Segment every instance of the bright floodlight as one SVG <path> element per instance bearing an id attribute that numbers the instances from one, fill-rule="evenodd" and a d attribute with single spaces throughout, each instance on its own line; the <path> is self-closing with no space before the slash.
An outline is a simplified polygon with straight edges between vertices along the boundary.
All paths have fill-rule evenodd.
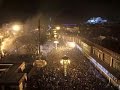
<path id="1" fill-rule="evenodd" d="M 53 42 L 58 44 L 59 42 L 60 41 L 55 41 Z"/>
<path id="2" fill-rule="evenodd" d="M 58 30 L 60 30 L 60 27 L 58 26 L 55 28 Z"/>
<path id="3" fill-rule="evenodd" d="M 53 33 L 56 33 L 58 31 L 53 31 Z"/>
<path id="4" fill-rule="evenodd" d="M 74 43 L 76 42 L 67 42 L 67 45 L 72 48 L 74 48 L 76 44 Z"/>
<path id="5" fill-rule="evenodd" d="M 15 31 L 19 31 L 21 29 L 20 25 L 16 25 L 18 24 L 14 25 L 13 24 L 12 29 Z"/>
<path id="6" fill-rule="evenodd" d="M 57 36 L 55 33 L 54 37 L 56 38 Z"/>
<path id="7" fill-rule="evenodd" d="M 70 60 L 69 59 L 67 60 L 63 60 L 63 58 L 60 62 L 60 64 L 65 65 L 66 65 L 70 64 Z"/>

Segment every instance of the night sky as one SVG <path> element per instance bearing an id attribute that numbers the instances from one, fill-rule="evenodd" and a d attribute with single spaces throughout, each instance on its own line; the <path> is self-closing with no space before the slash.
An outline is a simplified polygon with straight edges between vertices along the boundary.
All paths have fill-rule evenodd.
<path id="1" fill-rule="evenodd" d="M 45 15 L 55 18 L 60 21 L 69 20 L 80 20 L 85 19 L 90 17 L 99 16 L 105 17 L 116 18 L 120 16 L 120 5 L 119 0 L 0 0 L 0 22 L 3 22 L 8 21 L 12 19 L 19 19 L 24 20 L 28 18 L 29 17 L 33 16 L 37 13 L 39 12 Z"/>

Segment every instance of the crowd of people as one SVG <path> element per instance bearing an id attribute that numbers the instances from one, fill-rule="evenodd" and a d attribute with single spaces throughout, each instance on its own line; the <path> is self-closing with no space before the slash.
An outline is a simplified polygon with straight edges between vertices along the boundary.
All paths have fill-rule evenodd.
<path id="1" fill-rule="evenodd" d="M 115 90 L 115 88 L 101 75 L 89 61 L 85 56 L 83 56 L 81 52 L 77 50 L 73 49 L 73 50 L 64 51 L 58 50 L 54 50 L 49 53 L 48 56 L 49 59 L 46 61 L 48 62 L 47 66 L 46 66 L 42 68 L 37 68 L 36 70 L 36 74 L 31 76 L 28 81 L 28 82 L 27 86 L 28 90 Z M 71 62 L 70 65 L 67 66 L 67 76 L 64 76 L 63 67 L 60 63 L 60 60 L 65 53 L 68 57 L 70 57 Z"/>

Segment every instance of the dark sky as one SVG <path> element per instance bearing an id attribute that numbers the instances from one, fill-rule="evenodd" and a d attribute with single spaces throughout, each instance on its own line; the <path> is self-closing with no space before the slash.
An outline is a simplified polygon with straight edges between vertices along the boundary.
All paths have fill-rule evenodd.
<path id="1" fill-rule="evenodd" d="M 119 0 L 0 0 L 0 20 L 2 21 L 6 21 L 10 19 L 17 19 L 15 18 L 26 19 L 28 17 L 32 16 L 38 12 L 40 12 L 46 15 L 51 16 L 54 18 L 58 18 L 60 20 L 65 19 L 69 19 L 73 20 L 87 18 L 95 16 L 110 17 L 119 17 L 120 15 L 120 5 Z"/>

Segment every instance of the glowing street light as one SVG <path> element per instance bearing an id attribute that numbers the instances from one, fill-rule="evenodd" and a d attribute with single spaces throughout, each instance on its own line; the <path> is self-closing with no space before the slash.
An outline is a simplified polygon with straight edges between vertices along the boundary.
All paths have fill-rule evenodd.
<path id="1" fill-rule="evenodd" d="M 61 65 L 63 65 L 64 72 L 64 76 L 67 76 L 67 66 L 71 63 L 68 57 L 66 56 L 64 56 L 60 62 Z"/>
<path id="2" fill-rule="evenodd" d="M 4 36 L 0 35 L 0 39 L 4 38 L 2 37 Z"/>
<path id="3" fill-rule="evenodd" d="M 55 28 L 58 30 L 60 30 L 60 27 L 58 26 Z"/>
<path id="4" fill-rule="evenodd" d="M 53 33 L 56 33 L 58 31 L 54 30 Z"/>
<path id="5" fill-rule="evenodd" d="M 56 40 L 55 41 L 54 40 L 55 46 L 57 50 L 57 44 L 60 42 Z"/>
<path id="6" fill-rule="evenodd" d="M 21 26 L 17 24 L 16 24 L 12 26 L 12 29 L 15 31 L 20 31 L 21 30 Z"/>
<path id="7" fill-rule="evenodd" d="M 60 41 L 55 40 L 57 41 L 55 41 L 53 42 L 58 44 L 59 42 Z"/>
<path id="8" fill-rule="evenodd" d="M 63 59 L 59 62 L 63 65 L 66 64 L 70 64 L 70 60 L 63 60 Z"/>
<path id="9" fill-rule="evenodd" d="M 57 35 L 55 33 L 54 38 L 57 38 Z"/>

